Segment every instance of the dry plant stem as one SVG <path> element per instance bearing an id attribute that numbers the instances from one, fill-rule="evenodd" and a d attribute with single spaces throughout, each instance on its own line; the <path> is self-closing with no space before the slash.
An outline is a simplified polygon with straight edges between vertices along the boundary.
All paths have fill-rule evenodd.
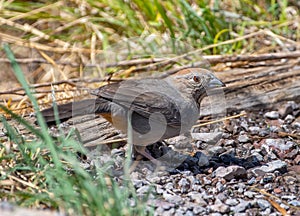
<path id="1" fill-rule="evenodd" d="M 38 49 L 40 50 L 53 52 L 60 53 L 72 52 L 83 53 L 89 54 L 91 51 L 90 49 L 73 47 L 72 48 L 62 47 L 53 47 L 38 43 L 33 42 L 29 42 L 26 40 L 21 39 L 18 37 L 16 37 L 6 34 L 0 32 L 0 39 L 4 42 L 26 47 Z M 101 50 L 96 50 L 95 52 L 100 53 L 104 52 Z"/>
<path id="2" fill-rule="evenodd" d="M 278 197 L 267 192 L 263 189 L 256 188 L 256 186 L 252 186 L 250 187 L 253 191 L 254 190 L 264 195 L 269 198 L 277 199 L 281 201 L 281 203 L 283 203 L 291 208 L 293 208 L 299 210 L 300 210 L 300 207 L 295 206 L 291 205 L 285 201 L 281 199 L 279 198 L 281 197 Z"/>
<path id="3" fill-rule="evenodd" d="M 25 32 L 29 32 L 43 39 L 47 40 L 51 40 L 51 37 L 43 32 L 37 29 L 26 23 L 23 25 L 17 23 L 10 20 L 6 19 L 0 17 L 0 24 L 5 24 L 9 26 L 14 27 L 18 29 L 22 30 Z M 58 39 L 54 39 L 53 41 L 58 45 L 62 46 L 63 47 L 69 47 L 70 45 L 70 44 Z"/>
<path id="4" fill-rule="evenodd" d="M 208 61 L 211 64 L 223 63 L 232 62 L 240 62 L 244 61 L 249 62 L 255 62 L 271 60 L 292 59 L 300 57 L 300 51 L 295 51 L 293 52 L 271 53 L 258 54 L 246 55 L 212 55 L 202 56 L 203 59 Z M 139 65 L 144 64 L 158 63 L 167 60 L 166 58 L 151 58 L 147 59 L 138 59 L 123 61 L 113 64 L 107 64 L 106 66 L 107 68 L 112 67 L 123 67 Z M 20 58 L 15 60 L 18 61 L 16 62 L 25 64 L 32 63 L 49 63 L 47 60 L 39 58 Z M 73 67 L 79 67 L 82 65 L 71 62 L 55 61 L 55 64 L 65 65 L 69 65 Z M 99 64 L 85 64 L 85 67 L 94 67 L 99 66 Z M 5 58 L 0 58 L 0 62 L 4 62 L 9 63 L 9 60 Z"/>
<path id="5" fill-rule="evenodd" d="M 42 56 L 51 64 L 52 64 L 55 69 L 59 71 L 59 72 L 63 78 L 63 79 L 67 80 L 67 78 L 65 74 L 59 67 L 51 57 L 49 56 L 44 52 L 39 50 L 39 52 L 41 55 Z M 52 77 L 55 78 L 55 76 Z"/>
<path id="6" fill-rule="evenodd" d="M 56 8 L 60 6 L 63 6 L 64 2 L 62 1 L 58 1 L 58 2 L 42 7 L 38 8 L 26 13 L 23 13 L 19 15 L 9 18 L 8 20 L 13 21 L 15 21 L 26 18 L 26 17 L 31 16 L 38 13 L 45 11 L 47 11 L 52 8 Z"/>
<path id="7" fill-rule="evenodd" d="M 283 216 L 287 216 L 288 215 L 286 210 L 282 207 L 275 201 L 272 199 L 268 197 L 266 197 L 266 200 L 268 200 L 276 210 L 280 212 Z"/>
<path id="8" fill-rule="evenodd" d="M 224 120 L 228 120 L 241 117 L 242 116 L 244 116 L 248 113 L 244 112 L 242 112 L 239 114 L 227 117 L 222 118 L 217 120 L 211 121 L 204 123 L 198 124 L 193 126 L 193 128 L 200 127 L 216 123 L 226 121 Z"/>

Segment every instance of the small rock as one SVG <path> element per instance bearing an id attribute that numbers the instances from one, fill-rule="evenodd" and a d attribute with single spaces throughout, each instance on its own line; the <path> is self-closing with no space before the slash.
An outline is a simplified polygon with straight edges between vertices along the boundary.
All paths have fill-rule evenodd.
<path id="1" fill-rule="evenodd" d="M 210 162 L 209 161 L 209 157 L 203 153 L 201 152 L 195 152 L 197 153 L 193 156 L 198 159 L 198 162 L 197 163 L 199 167 L 208 166 Z"/>
<path id="2" fill-rule="evenodd" d="M 259 199 L 258 198 L 257 203 L 260 208 L 260 209 L 264 210 L 271 207 L 271 205 L 267 200 L 263 199 Z"/>
<path id="3" fill-rule="evenodd" d="M 224 185 L 220 182 L 217 182 L 216 187 L 217 191 L 220 192 L 224 191 L 225 189 Z"/>
<path id="4" fill-rule="evenodd" d="M 192 138 L 195 140 L 205 142 L 210 144 L 214 144 L 218 142 L 222 137 L 222 132 L 216 132 L 212 133 L 191 133 Z"/>
<path id="5" fill-rule="evenodd" d="M 247 173 L 244 167 L 239 166 L 235 165 L 231 166 L 229 166 L 225 168 L 226 167 L 218 167 L 214 172 L 216 177 L 220 177 L 226 179 L 228 181 L 235 178 L 236 179 L 245 177 Z"/>
<path id="6" fill-rule="evenodd" d="M 253 150 L 252 152 L 251 150 L 251 155 L 256 158 L 259 162 L 262 162 L 264 160 L 262 155 L 260 154 L 255 150 Z"/>
<path id="7" fill-rule="evenodd" d="M 152 183 L 160 183 L 161 182 L 161 178 L 157 176 L 149 178 L 149 181 Z M 148 180 L 148 179 L 147 178 L 147 180 Z"/>
<path id="8" fill-rule="evenodd" d="M 298 155 L 297 155 L 295 159 L 294 160 L 294 161 L 296 165 L 300 165 L 300 154 Z"/>
<path id="9" fill-rule="evenodd" d="M 135 188 L 140 188 L 144 185 L 144 181 L 143 180 L 133 179 L 132 181 Z"/>
<path id="10" fill-rule="evenodd" d="M 196 206 L 193 208 L 193 212 L 195 215 L 199 215 L 200 213 L 204 213 L 206 210 L 206 208 L 200 206 Z"/>
<path id="11" fill-rule="evenodd" d="M 244 195 L 249 198 L 253 198 L 256 194 L 255 192 L 250 191 L 246 191 L 245 190 Z"/>
<path id="12" fill-rule="evenodd" d="M 241 134 L 243 135 L 239 135 L 238 140 L 240 143 L 245 143 L 250 141 L 249 137 L 245 134 Z"/>
<path id="13" fill-rule="evenodd" d="M 288 200 L 292 200 L 296 199 L 296 196 L 294 195 L 285 195 L 281 196 L 281 199 Z"/>
<path id="14" fill-rule="evenodd" d="M 298 117 L 292 124 L 292 125 L 294 128 L 298 128 L 299 130 L 300 126 L 300 117 Z"/>
<path id="15" fill-rule="evenodd" d="M 125 151 L 123 149 L 115 148 L 111 150 L 111 156 L 116 156 L 117 155 L 121 156 L 125 156 Z"/>
<path id="16" fill-rule="evenodd" d="M 291 185 L 297 183 L 298 180 L 294 177 L 292 176 L 286 175 L 288 176 L 284 176 L 283 178 L 284 182 L 288 185 Z"/>
<path id="17" fill-rule="evenodd" d="M 204 177 L 202 180 L 204 185 L 211 185 L 212 181 L 211 178 Z"/>
<path id="18" fill-rule="evenodd" d="M 228 139 L 226 140 L 224 145 L 227 146 L 233 146 L 235 142 L 235 141 L 231 139 Z"/>
<path id="19" fill-rule="evenodd" d="M 183 178 L 179 180 L 178 185 L 180 189 L 181 193 L 185 193 L 189 190 L 190 186 L 190 185 L 189 181 L 185 178 Z"/>
<path id="20" fill-rule="evenodd" d="M 156 185 L 156 193 L 160 195 L 163 194 L 164 190 L 161 185 Z"/>
<path id="21" fill-rule="evenodd" d="M 178 208 L 180 209 L 176 209 L 174 216 L 184 216 L 185 212 L 182 208 Z"/>
<path id="22" fill-rule="evenodd" d="M 177 209 L 173 208 L 170 208 L 169 210 L 165 211 L 163 211 L 162 215 L 174 215 L 175 214 L 175 210 Z"/>
<path id="23" fill-rule="evenodd" d="M 221 146 L 208 146 L 210 147 L 206 149 L 208 152 L 208 154 L 213 156 L 215 155 L 219 155 L 225 152 L 226 151 L 225 148 L 224 148 Z"/>
<path id="24" fill-rule="evenodd" d="M 225 202 L 225 204 L 229 205 L 230 206 L 235 206 L 239 203 L 237 199 L 233 198 L 229 199 L 228 198 Z"/>
<path id="25" fill-rule="evenodd" d="M 227 192 L 223 192 L 224 190 L 221 192 L 220 192 L 216 195 L 216 199 L 220 200 L 223 204 L 228 198 L 228 196 L 224 194 Z"/>
<path id="26" fill-rule="evenodd" d="M 256 126 L 251 126 L 250 128 L 249 126 L 249 131 L 251 135 L 255 135 L 259 134 L 259 133 L 261 130 L 261 128 Z"/>
<path id="27" fill-rule="evenodd" d="M 289 114 L 289 115 L 286 116 L 284 120 L 285 120 L 285 122 L 289 124 L 293 122 L 295 118 L 295 117 Z"/>
<path id="28" fill-rule="evenodd" d="M 225 204 L 221 203 L 217 204 L 215 204 L 210 206 L 210 209 L 214 212 L 218 212 L 224 214 L 224 213 L 228 213 L 230 210 L 229 206 Z"/>
<path id="29" fill-rule="evenodd" d="M 143 195 L 149 193 L 150 188 L 149 185 L 144 185 L 146 186 L 143 186 L 137 189 L 137 194 L 139 195 Z"/>
<path id="30" fill-rule="evenodd" d="M 206 205 L 207 207 L 207 204 L 205 200 L 203 198 L 202 194 L 201 194 L 198 192 L 193 191 L 193 192 L 188 193 L 188 197 L 190 197 L 192 201 L 195 201 L 193 202 L 197 203 L 197 205 L 205 207 Z"/>
<path id="31" fill-rule="evenodd" d="M 242 200 L 242 199 L 238 202 L 240 202 L 239 204 L 233 207 L 231 207 L 231 210 L 236 213 L 240 213 L 245 211 L 245 210 L 251 206 L 251 203 L 248 201 Z"/>
<path id="32" fill-rule="evenodd" d="M 283 173 L 286 172 L 287 165 L 284 161 L 278 160 L 274 160 L 276 161 L 272 161 L 260 167 L 255 168 L 251 171 L 256 175 L 259 176 L 264 173 L 271 173 L 277 170 Z"/>
<path id="33" fill-rule="evenodd" d="M 208 214 L 211 216 L 222 216 L 223 214 L 217 212 L 213 212 L 213 213 Z"/>
<path id="34" fill-rule="evenodd" d="M 247 182 L 247 184 L 252 185 L 256 183 L 256 179 L 257 178 L 253 177 Z"/>
<path id="35" fill-rule="evenodd" d="M 183 202 L 182 198 L 178 195 L 173 195 L 166 193 L 165 194 L 164 192 L 163 197 L 167 202 L 173 203 L 177 205 L 181 204 Z"/>
<path id="36" fill-rule="evenodd" d="M 265 145 L 272 147 L 273 147 L 282 151 L 285 151 L 291 149 L 294 145 L 294 143 L 292 142 L 287 142 L 285 143 L 284 139 L 265 139 Z"/>
<path id="37" fill-rule="evenodd" d="M 194 215 L 192 211 L 188 210 L 189 211 L 186 211 L 184 215 L 187 216 L 193 216 Z"/>
<path id="38" fill-rule="evenodd" d="M 274 191 L 274 193 L 279 194 L 283 191 L 279 188 L 275 188 Z"/>
<path id="39" fill-rule="evenodd" d="M 296 200 L 293 200 L 291 201 L 287 203 L 293 206 L 300 207 L 300 201 Z"/>
<path id="40" fill-rule="evenodd" d="M 271 112 L 266 112 L 264 115 L 264 117 L 271 119 L 278 119 L 279 117 L 279 113 L 276 111 L 269 111 Z"/>
<path id="41" fill-rule="evenodd" d="M 293 104 L 291 103 L 286 103 L 282 105 L 281 105 L 278 111 L 278 112 L 281 117 L 281 118 L 285 118 L 288 114 L 292 114 L 293 110 Z"/>
<path id="42" fill-rule="evenodd" d="M 170 189 L 170 190 L 174 188 L 174 187 L 173 183 L 170 182 L 165 185 L 165 189 Z"/>
<path id="43" fill-rule="evenodd" d="M 248 131 L 249 127 L 248 129 L 248 123 L 245 121 L 241 121 L 241 122 L 240 126 L 246 131 Z"/>
<path id="44" fill-rule="evenodd" d="M 171 203 L 158 199 L 155 200 L 154 199 L 152 203 L 151 201 L 152 205 L 153 205 L 158 208 L 162 208 L 164 210 L 168 210 L 174 207 L 175 205 L 172 203 Z"/>
<path id="45" fill-rule="evenodd" d="M 184 149 L 189 147 L 190 145 L 190 141 L 191 141 L 190 137 L 184 136 L 185 135 L 181 135 L 179 136 L 175 136 L 177 137 L 170 138 L 166 140 L 168 144 L 175 146 L 178 149 Z"/>
<path id="46" fill-rule="evenodd" d="M 271 125 L 269 128 L 270 132 L 275 133 L 279 132 L 279 127 L 275 125 Z"/>
<path id="47" fill-rule="evenodd" d="M 259 131 L 259 136 L 264 137 L 268 135 L 269 135 L 269 131 L 265 129 L 263 129 Z"/>

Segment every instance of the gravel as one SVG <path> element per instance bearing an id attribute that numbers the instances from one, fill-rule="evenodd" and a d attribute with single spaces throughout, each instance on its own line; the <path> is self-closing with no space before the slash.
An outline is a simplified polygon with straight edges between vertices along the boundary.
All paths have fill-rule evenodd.
<path id="1" fill-rule="evenodd" d="M 248 111 L 247 115 L 236 119 L 232 119 L 222 125 L 216 130 L 210 133 L 210 126 L 200 127 L 192 133 L 193 140 L 188 150 L 184 151 L 181 145 L 170 145 L 166 143 L 157 148 L 146 147 L 152 155 L 161 155 L 168 151 L 168 159 L 164 160 L 165 169 L 158 172 L 150 161 L 145 166 L 141 161 L 136 168 L 137 175 L 132 175 L 132 180 L 136 189 L 138 196 L 143 197 L 150 193 L 157 202 L 152 202 L 155 215 L 234 215 L 238 216 L 247 215 L 281 215 L 276 205 L 284 209 L 288 215 L 300 215 L 300 145 L 300 105 L 293 101 L 280 104 L 272 110 Z M 175 166 L 174 159 L 183 159 L 181 164 Z M 113 155 L 124 155 L 121 151 L 114 150 Z M 182 140 L 186 143 L 186 139 L 179 139 L 175 142 Z M 180 146 L 180 150 L 176 150 L 176 146 Z M 229 113 L 233 115 L 237 113 Z"/>

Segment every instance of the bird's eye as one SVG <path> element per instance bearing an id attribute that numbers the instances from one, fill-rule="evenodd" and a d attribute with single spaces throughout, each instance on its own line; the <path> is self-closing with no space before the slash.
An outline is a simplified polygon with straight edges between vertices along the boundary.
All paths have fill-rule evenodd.
<path id="1" fill-rule="evenodd" d="M 193 78 L 194 82 L 199 83 L 200 81 L 200 77 L 198 76 L 193 76 Z"/>

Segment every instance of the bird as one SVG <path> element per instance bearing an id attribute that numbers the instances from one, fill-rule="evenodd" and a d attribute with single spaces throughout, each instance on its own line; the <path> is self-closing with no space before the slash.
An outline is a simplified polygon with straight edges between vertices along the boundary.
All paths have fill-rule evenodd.
<path id="1" fill-rule="evenodd" d="M 202 68 L 185 68 L 163 79 L 159 78 L 127 79 L 119 82 L 110 83 L 92 91 L 90 93 L 96 97 L 68 103 L 57 106 L 59 121 L 65 121 L 76 116 L 80 116 L 88 114 L 95 114 L 103 117 L 124 134 L 128 132 L 128 117 L 130 114 L 130 125 L 132 129 L 132 144 L 137 152 L 155 163 L 159 162 L 146 151 L 146 146 L 173 137 L 188 133 L 199 118 L 201 101 L 207 96 L 209 91 L 213 89 L 226 86 L 226 85 L 210 71 Z M 48 125 L 52 124 L 56 122 L 56 116 L 53 107 L 40 111 Z"/>

